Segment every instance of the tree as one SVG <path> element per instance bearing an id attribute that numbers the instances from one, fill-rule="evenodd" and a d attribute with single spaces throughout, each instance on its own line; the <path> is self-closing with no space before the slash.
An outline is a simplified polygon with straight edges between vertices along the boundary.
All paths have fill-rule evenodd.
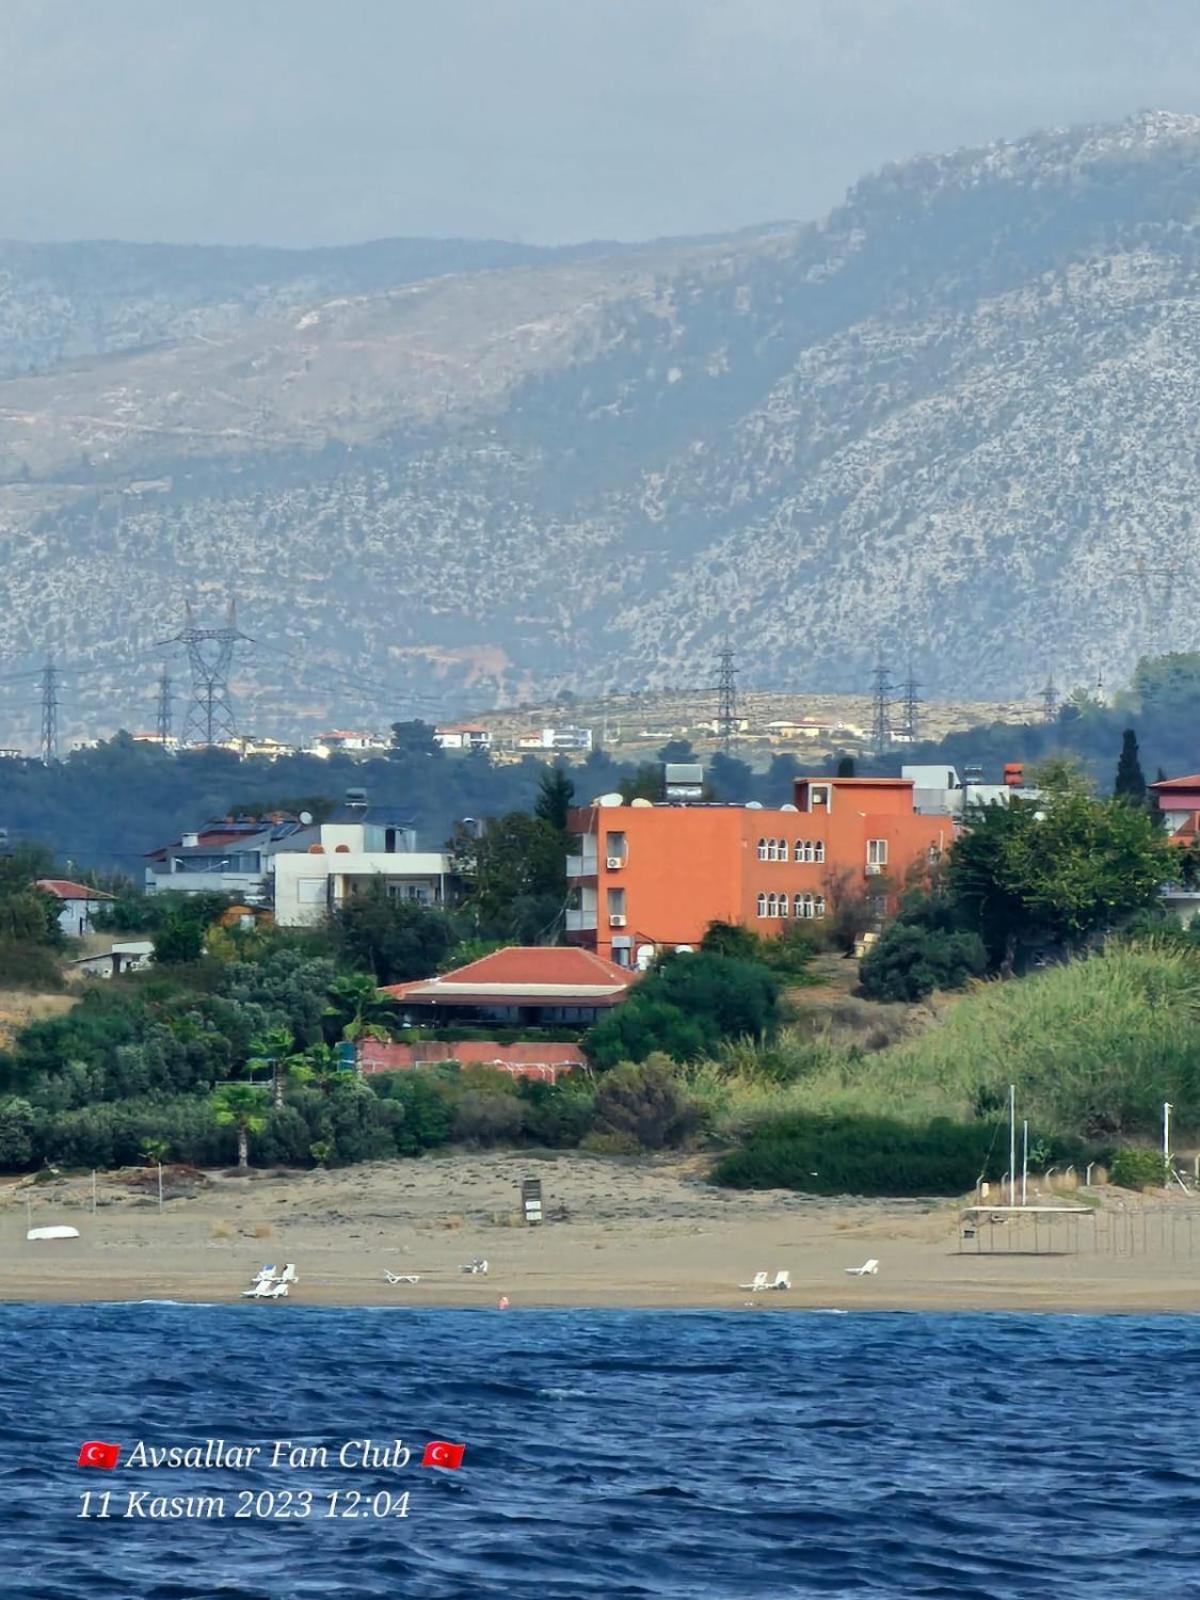
<path id="1" fill-rule="evenodd" d="M 290 1028 L 276 1027 L 251 1040 L 250 1045 L 251 1055 L 246 1064 L 247 1071 L 267 1070 L 270 1074 L 273 1105 L 277 1108 L 284 1104 L 285 1089 L 289 1073 L 289 1064 L 294 1058 L 295 1040 Z"/>
<path id="2" fill-rule="evenodd" d="M 249 1166 L 248 1143 L 250 1134 L 260 1134 L 266 1126 L 264 1090 L 256 1087 L 240 1084 L 228 1084 L 215 1091 L 210 1100 L 219 1126 L 231 1126 L 236 1129 L 238 1148 L 238 1167 L 245 1170 Z"/>
<path id="3" fill-rule="evenodd" d="M 389 754 L 392 759 L 411 759 L 423 757 L 439 757 L 443 755 L 443 750 L 436 740 L 434 727 L 419 719 L 396 721 L 392 726 L 392 746 Z"/>
<path id="4" fill-rule="evenodd" d="M 838 760 L 834 775 L 839 778 L 853 778 L 855 774 L 855 762 L 853 757 L 844 754 Z"/>
<path id="5" fill-rule="evenodd" d="M 154 960 L 156 964 L 163 965 L 193 963 L 202 957 L 204 945 L 204 929 L 199 921 L 174 912 L 160 927 L 154 937 Z"/>
<path id="6" fill-rule="evenodd" d="M 627 805 L 635 799 L 642 799 L 657 803 L 664 798 L 664 775 L 661 766 L 653 763 L 641 763 L 632 776 L 623 777 L 618 784 L 618 791 Z"/>
<path id="7" fill-rule="evenodd" d="M 330 929 L 337 947 L 348 964 L 372 974 L 378 986 L 409 981 L 433 975 L 444 953 L 457 941 L 456 925 L 446 913 L 423 905 L 391 899 L 382 880 L 373 880 L 366 891 L 347 899 L 331 919 Z"/>
<path id="8" fill-rule="evenodd" d="M 449 844 L 456 871 L 469 885 L 467 903 L 476 915 L 478 934 L 528 939 L 543 936 L 561 911 L 565 898 L 566 838 L 547 821 L 521 812 L 512 812 L 489 823 L 478 839 L 460 827 Z"/>
<path id="9" fill-rule="evenodd" d="M 539 784 L 539 789 L 534 809 L 535 816 L 563 835 L 567 833 L 568 815 L 574 801 L 574 785 L 563 765 L 557 765 L 543 771 Z"/>
<path id="10" fill-rule="evenodd" d="M 688 739 L 677 738 L 668 741 L 657 753 L 658 760 L 664 764 L 695 764 L 697 758 L 691 743 Z"/>
<path id="11" fill-rule="evenodd" d="M 352 1042 L 362 1039 L 385 1040 L 391 1038 L 391 1025 L 395 1019 L 395 1002 L 391 997 L 381 994 L 374 980 L 365 974 L 355 973 L 338 977 L 329 989 L 329 1003 L 322 1014 L 336 1023 L 342 1039 Z"/>
<path id="12" fill-rule="evenodd" d="M 1144 805 L 1146 797 L 1146 783 L 1140 761 L 1137 737 L 1134 729 L 1130 728 L 1123 731 L 1121 752 L 1117 764 L 1113 795 L 1138 805 Z"/>
<path id="13" fill-rule="evenodd" d="M 927 928 L 898 920 L 886 929 L 876 944 L 868 951 L 860 966 L 860 984 L 867 998 L 884 1001 L 916 1001 L 937 990 L 959 989 L 972 977 L 981 975 L 987 967 L 987 953 L 978 933 L 966 931 L 954 932 Z"/>

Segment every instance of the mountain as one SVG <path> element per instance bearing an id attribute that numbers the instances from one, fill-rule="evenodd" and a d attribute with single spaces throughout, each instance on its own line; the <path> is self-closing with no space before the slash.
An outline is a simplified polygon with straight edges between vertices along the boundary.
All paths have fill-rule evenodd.
<path id="1" fill-rule="evenodd" d="M 0 498 L 0 662 L 31 669 L 49 647 L 93 669 L 74 680 L 73 704 L 97 726 L 149 719 L 155 642 L 179 630 L 185 597 L 214 620 L 232 595 L 249 635 L 234 676 L 245 722 L 274 730 L 556 691 L 709 682 L 717 640 L 729 629 L 745 683 L 819 691 L 862 688 L 880 650 L 898 673 L 911 661 L 927 692 L 1001 696 L 1126 676 L 1139 655 L 1193 646 L 1200 577 L 1186 557 L 1200 478 L 1200 118 L 1150 112 L 1116 126 L 1078 129 L 896 164 L 862 181 L 826 220 L 714 238 L 548 252 L 518 246 L 403 240 L 336 251 L 216 251 L 112 245 L 0 248 Z"/>

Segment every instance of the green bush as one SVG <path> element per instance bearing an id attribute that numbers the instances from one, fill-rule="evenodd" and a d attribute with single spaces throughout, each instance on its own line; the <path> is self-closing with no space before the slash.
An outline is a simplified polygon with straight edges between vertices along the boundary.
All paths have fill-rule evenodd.
<path id="1" fill-rule="evenodd" d="M 861 962 L 859 976 L 864 995 L 878 1001 L 917 1001 L 937 990 L 959 989 L 986 970 L 988 954 L 978 933 L 945 931 L 896 922 L 890 926 Z"/>
<path id="2" fill-rule="evenodd" d="M 526 1079 L 521 1081 L 520 1092 L 524 1105 L 524 1132 L 531 1141 L 553 1148 L 570 1148 L 578 1146 L 591 1129 L 594 1121 L 596 1092 L 594 1087 L 581 1073 L 570 1073 L 553 1084 Z"/>
<path id="3" fill-rule="evenodd" d="M 595 1095 L 595 1132 L 631 1139 L 642 1148 L 655 1150 L 681 1145 L 696 1127 L 696 1112 L 679 1087 L 672 1062 L 661 1056 L 652 1056 L 642 1063 L 625 1062 L 606 1074 L 600 1082 Z"/>
<path id="4" fill-rule="evenodd" d="M 1163 1187 L 1168 1182 L 1169 1173 L 1167 1164 L 1161 1152 L 1146 1147 L 1127 1147 L 1117 1151 L 1112 1160 L 1109 1174 L 1110 1182 L 1120 1187 L 1135 1190 Z"/>
<path id="5" fill-rule="evenodd" d="M 33 1107 L 25 1100 L 13 1097 L 0 1100 L 0 1171 L 22 1171 L 32 1165 L 34 1158 L 34 1132 L 35 1120 Z"/>
<path id="6" fill-rule="evenodd" d="M 446 1081 L 428 1070 L 370 1075 L 365 1081 L 368 1088 L 380 1099 L 399 1107 L 401 1114 L 394 1131 L 397 1151 L 402 1155 L 419 1155 L 423 1150 L 446 1145 L 450 1140 L 454 1118 L 453 1100 Z"/>
<path id="7" fill-rule="evenodd" d="M 922 1125 L 902 1123 L 886 1117 L 789 1115 L 760 1124 L 741 1148 L 724 1157 L 714 1170 L 714 1180 L 725 1186 L 748 1189 L 783 1188 L 824 1195 L 960 1195 L 972 1189 L 980 1176 L 999 1179 L 1007 1163 L 1007 1134 L 998 1124 L 959 1124 L 938 1117 Z"/>
<path id="8" fill-rule="evenodd" d="M 584 1048 L 595 1066 L 609 1069 L 621 1061 L 641 1061 L 658 1051 L 678 1062 L 693 1061 L 714 1050 L 724 1038 L 768 1036 L 778 1022 L 780 977 L 759 963 L 705 951 L 669 954 L 639 982 L 628 999 L 594 1026 L 584 1038 Z"/>
<path id="9" fill-rule="evenodd" d="M 0 939 L 0 986 L 42 992 L 59 992 L 64 986 L 62 967 L 54 950 L 44 945 L 27 944 L 17 940 Z"/>

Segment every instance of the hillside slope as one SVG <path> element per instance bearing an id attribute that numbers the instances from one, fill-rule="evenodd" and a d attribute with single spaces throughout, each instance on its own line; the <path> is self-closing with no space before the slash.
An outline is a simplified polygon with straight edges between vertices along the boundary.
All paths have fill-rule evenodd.
<path id="1" fill-rule="evenodd" d="M 83 689 L 101 706 L 120 701 L 118 664 L 176 628 L 185 594 L 217 607 L 230 593 L 264 650 L 239 681 L 250 719 L 278 727 L 402 709 L 397 691 L 507 698 L 556 689 L 704 683 L 720 632 L 733 629 L 745 681 L 832 690 L 862 687 L 879 646 L 900 666 L 911 657 L 927 691 L 995 695 L 1124 675 L 1142 652 L 1191 647 L 1198 578 L 1185 555 L 1200 473 L 1192 423 L 1200 405 L 1200 119 L 1162 114 L 894 166 L 860 183 L 823 224 L 629 249 L 464 258 L 420 282 L 397 256 L 342 271 L 273 252 L 253 291 L 142 259 L 87 301 L 102 324 L 87 352 L 65 364 L 26 330 L 39 305 L 33 277 L 21 279 L 22 334 L 0 327 L 30 359 L 0 384 L 0 661 L 34 662 L 47 647 L 105 658 Z"/>

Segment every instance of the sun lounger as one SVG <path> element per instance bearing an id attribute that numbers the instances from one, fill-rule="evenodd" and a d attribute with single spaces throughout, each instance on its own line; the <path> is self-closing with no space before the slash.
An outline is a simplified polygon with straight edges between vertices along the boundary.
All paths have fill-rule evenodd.
<path id="1" fill-rule="evenodd" d="M 768 1286 L 768 1272 L 764 1270 L 755 1273 L 753 1281 L 750 1283 L 738 1285 L 741 1289 L 753 1291 L 765 1290 Z"/>
<path id="2" fill-rule="evenodd" d="M 878 1259 L 870 1258 L 861 1266 L 844 1269 L 847 1274 L 857 1276 L 877 1275 L 879 1264 Z"/>
<path id="3" fill-rule="evenodd" d="M 276 1286 L 269 1280 L 263 1280 L 256 1283 L 250 1288 L 242 1292 L 242 1297 L 257 1298 L 266 1298 L 271 1296 Z"/>
<path id="4" fill-rule="evenodd" d="M 790 1277 L 790 1273 L 785 1270 L 778 1270 L 775 1281 L 765 1286 L 771 1290 L 788 1290 L 791 1288 Z"/>
<path id="5" fill-rule="evenodd" d="M 275 1280 L 276 1276 L 276 1272 L 274 1264 L 263 1266 L 251 1281 L 252 1284 L 262 1282 L 270 1282 Z"/>
<path id="6" fill-rule="evenodd" d="M 289 1286 L 287 1282 L 281 1281 L 270 1287 L 266 1298 L 273 1298 L 287 1297 L 289 1293 Z"/>
<path id="7" fill-rule="evenodd" d="M 401 1283 L 415 1284 L 420 1281 L 419 1276 L 415 1274 L 399 1275 L 393 1273 L 385 1269 L 384 1274 L 385 1279 L 388 1283 L 393 1285 Z"/>
<path id="8" fill-rule="evenodd" d="M 474 1275 L 480 1274 L 487 1275 L 488 1269 L 488 1261 L 484 1258 L 474 1258 L 470 1263 L 462 1265 L 461 1270 L 466 1273 Z"/>
<path id="9" fill-rule="evenodd" d="M 298 1274 L 295 1264 L 287 1263 L 280 1277 L 280 1281 L 286 1284 L 289 1284 L 298 1282 Z"/>

